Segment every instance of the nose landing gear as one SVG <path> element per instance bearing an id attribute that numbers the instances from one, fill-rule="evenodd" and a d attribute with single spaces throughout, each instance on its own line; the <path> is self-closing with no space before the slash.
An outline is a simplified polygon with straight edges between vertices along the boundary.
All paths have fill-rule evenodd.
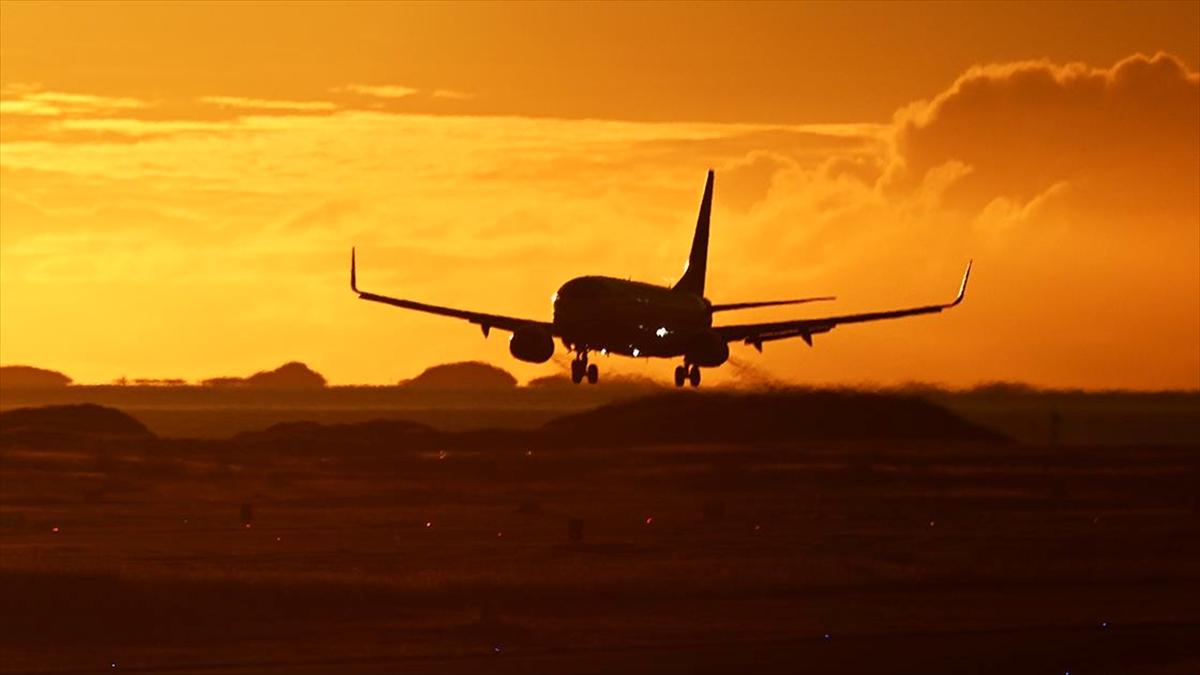
<path id="1" fill-rule="evenodd" d="M 700 368 L 694 364 L 689 365 L 685 363 L 684 365 L 677 366 L 674 372 L 674 382 L 676 387 L 682 387 L 686 380 L 693 388 L 698 387 L 701 381 L 701 375 Z"/>

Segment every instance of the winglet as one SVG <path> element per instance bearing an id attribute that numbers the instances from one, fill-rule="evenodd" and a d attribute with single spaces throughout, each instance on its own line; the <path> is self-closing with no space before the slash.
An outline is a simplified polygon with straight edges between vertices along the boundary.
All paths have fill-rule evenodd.
<path id="1" fill-rule="evenodd" d="M 969 261 L 961 281 L 960 287 L 957 295 L 954 301 L 946 307 L 955 307 L 963 301 L 973 262 L 973 260 L 969 260 Z"/>
<path id="2" fill-rule="evenodd" d="M 359 292 L 356 285 L 356 272 L 355 249 L 353 246 L 352 248 L 350 279 L 350 284 L 351 288 L 355 293 Z"/>

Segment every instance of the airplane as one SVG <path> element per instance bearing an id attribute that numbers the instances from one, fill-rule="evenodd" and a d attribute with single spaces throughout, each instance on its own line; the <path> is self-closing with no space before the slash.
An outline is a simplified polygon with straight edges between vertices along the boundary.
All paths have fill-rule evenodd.
<path id="1" fill-rule="evenodd" d="M 674 385 L 681 388 L 686 381 L 694 388 L 701 383 L 701 368 L 715 368 L 729 360 L 729 342 L 741 342 L 761 352 L 765 342 L 798 337 L 811 347 L 814 335 L 828 332 L 836 326 L 941 312 L 963 302 L 972 262 L 968 262 L 955 299 L 948 303 L 874 312 L 768 322 L 713 326 L 713 314 L 726 311 L 833 300 L 833 296 L 716 304 L 704 297 L 714 173 L 709 169 L 690 252 L 683 276 L 671 287 L 603 276 L 581 276 L 565 282 L 552 297 L 553 317 L 550 322 L 458 309 L 360 291 L 357 285 L 355 251 L 352 246 L 350 286 L 360 299 L 464 320 L 480 326 L 485 339 L 493 328 L 510 332 L 509 350 L 516 359 L 541 364 L 553 357 L 555 337 L 573 357 L 570 376 L 574 384 L 599 382 L 598 365 L 589 362 L 589 352 L 644 358 L 683 358 L 674 371 Z"/>

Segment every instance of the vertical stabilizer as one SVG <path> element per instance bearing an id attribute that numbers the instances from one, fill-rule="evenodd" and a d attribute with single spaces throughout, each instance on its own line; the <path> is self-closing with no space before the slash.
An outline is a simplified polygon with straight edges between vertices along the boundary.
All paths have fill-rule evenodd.
<path id="1" fill-rule="evenodd" d="M 702 296 L 704 295 L 712 197 L 713 189 L 714 172 L 710 169 L 708 173 L 690 253 L 684 274 L 672 289 L 693 293 Z"/>

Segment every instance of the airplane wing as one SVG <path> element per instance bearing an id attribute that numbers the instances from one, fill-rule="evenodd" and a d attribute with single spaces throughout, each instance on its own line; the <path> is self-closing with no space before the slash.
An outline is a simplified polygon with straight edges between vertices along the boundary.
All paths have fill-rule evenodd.
<path id="1" fill-rule="evenodd" d="M 799 337 L 812 346 L 812 335 L 831 331 L 836 325 L 891 319 L 923 314 L 937 313 L 960 304 L 963 300 L 973 260 L 967 264 L 956 299 L 949 303 L 915 307 L 893 310 L 828 317 L 765 323 L 722 326 L 712 328 L 727 341 L 740 341 L 753 346 L 761 352 L 763 342 Z"/>
<path id="2" fill-rule="evenodd" d="M 541 327 L 553 336 L 556 336 L 552 323 L 458 309 L 424 303 L 361 291 L 357 288 L 355 252 L 352 247 L 350 282 L 351 289 L 362 299 L 408 309 L 466 320 L 480 326 L 485 336 L 489 334 L 491 327 L 512 332 L 521 327 L 533 325 Z"/>
<path id="3" fill-rule="evenodd" d="M 758 308 L 772 306 L 777 306 L 836 300 L 836 296 L 821 296 L 819 297 L 814 297 L 784 300 L 733 303 L 717 304 L 711 305 L 710 310 L 712 312 Z"/>

